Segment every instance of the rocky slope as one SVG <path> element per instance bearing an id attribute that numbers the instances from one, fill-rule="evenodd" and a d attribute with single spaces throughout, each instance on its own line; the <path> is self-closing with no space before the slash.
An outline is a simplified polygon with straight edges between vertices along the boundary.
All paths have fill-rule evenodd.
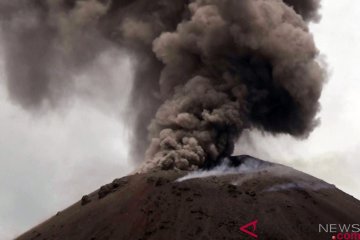
<path id="1" fill-rule="evenodd" d="M 331 239 L 332 234 L 319 233 L 319 224 L 334 223 L 360 223 L 360 202 L 329 184 L 303 173 L 281 165 L 273 164 L 245 156 L 232 158 L 232 166 L 222 166 L 209 171 L 191 173 L 180 171 L 160 171 L 143 174 L 137 174 L 118 179 L 94 192 L 85 196 L 78 202 L 17 238 L 19 240 L 106 240 L 193 240 L 207 240 L 256 239 L 252 236 L 240 231 L 240 227 L 250 222 L 257 220 L 256 230 L 249 226 L 248 230 L 256 235 L 258 239 L 277 240 Z"/>

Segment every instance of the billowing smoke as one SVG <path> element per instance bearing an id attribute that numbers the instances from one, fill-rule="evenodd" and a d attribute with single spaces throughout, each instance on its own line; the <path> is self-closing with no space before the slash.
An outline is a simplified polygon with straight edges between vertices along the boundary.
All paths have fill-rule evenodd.
<path id="1" fill-rule="evenodd" d="M 1 0 L 0 5 L 2 32 L 7 51 L 6 61 L 8 74 L 7 84 L 11 98 L 26 108 L 36 108 L 46 103 L 56 104 L 61 98 L 61 92 L 71 91 L 71 74 L 82 69 L 93 61 L 100 52 L 114 48 L 120 49 L 134 60 L 135 73 L 130 107 L 132 116 L 129 121 L 134 129 L 133 156 L 141 160 L 145 151 L 145 161 L 141 167 L 143 171 L 154 168 L 191 170 L 216 164 L 218 160 L 231 154 L 235 143 L 245 128 L 255 128 L 273 133 L 286 133 L 298 137 L 306 137 L 318 123 L 316 116 L 319 109 L 319 100 L 324 80 L 324 71 L 317 61 L 318 51 L 308 27 L 308 21 L 318 21 L 319 0 L 151 0 L 17 0 L 13 1 Z"/>

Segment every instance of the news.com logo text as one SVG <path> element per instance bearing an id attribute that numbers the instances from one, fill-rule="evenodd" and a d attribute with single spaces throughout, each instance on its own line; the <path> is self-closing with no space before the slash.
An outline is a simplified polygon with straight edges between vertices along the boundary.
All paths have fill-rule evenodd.
<path id="1" fill-rule="evenodd" d="M 332 235 L 332 240 L 360 240 L 360 224 L 319 224 L 319 233 L 331 233 Z"/>

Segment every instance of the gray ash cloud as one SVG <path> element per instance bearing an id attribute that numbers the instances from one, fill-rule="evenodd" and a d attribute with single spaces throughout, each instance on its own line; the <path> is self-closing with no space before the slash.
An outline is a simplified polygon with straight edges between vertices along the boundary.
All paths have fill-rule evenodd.
<path id="1" fill-rule="evenodd" d="M 318 51 L 308 27 L 309 22 L 319 20 L 318 11 L 320 4 L 317 0 L 296 1 L 290 0 L 153 0 L 120 0 L 116 1 L 96 0 L 23 0 L 10 1 L 0 0 L 2 36 L 6 51 L 7 84 L 11 99 L 28 109 L 36 109 L 47 103 L 54 106 L 65 97 L 61 92 L 69 92 L 72 88 L 71 76 L 92 63 L 98 54 L 114 47 L 135 59 L 134 66 L 135 73 L 129 112 L 133 131 L 133 157 L 145 160 L 140 169 L 144 171 L 154 168 L 191 170 L 215 163 L 218 159 L 230 155 L 238 138 L 244 129 L 255 128 L 272 133 L 286 133 L 298 137 L 306 137 L 318 123 L 316 116 L 319 109 L 319 100 L 325 76 L 324 70 L 317 61 Z"/>

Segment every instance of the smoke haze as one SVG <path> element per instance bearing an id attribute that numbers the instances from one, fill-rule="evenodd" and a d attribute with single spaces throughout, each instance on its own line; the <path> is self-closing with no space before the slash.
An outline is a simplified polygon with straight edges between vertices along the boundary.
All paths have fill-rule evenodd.
<path id="1" fill-rule="evenodd" d="M 284 0 L 195 0 L 117 1 L 95 0 L 22 0 L 10 1 L 0 0 L 1 24 L 6 52 L 7 87 L 12 100 L 28 110 L 56 108 L 70 94 L 75 94 L 76 77 L 84 71 L 105 51 L 117 51 L 119 57 L 130 58 L 134 69 L 133 85 L 129 106 L 129 124 L 133 129 L 133 156 L 139 160 L 147 159 L 140 169 L 159 168 L 167 169 L 174 168 L 190 170 L 213 164 L 232 153 L 236 142 L 243 130 L 255 128 L 272 133 L 287 133 L 297 137 L 306 137 L 318 123 L 316 116 L 319 109 L 319 100 L 325 75 L 317 60 L 318 52 L 308 28 L 308 21 L 318 21 L 319 1 L 311 0 L 302 1 Z M 97 83 L 92 86 L 91 97 L 96 98 L 97 93 L 111 91 L 113 85 Z M 112 100 L 116 102 L 115 93 Z"/>

